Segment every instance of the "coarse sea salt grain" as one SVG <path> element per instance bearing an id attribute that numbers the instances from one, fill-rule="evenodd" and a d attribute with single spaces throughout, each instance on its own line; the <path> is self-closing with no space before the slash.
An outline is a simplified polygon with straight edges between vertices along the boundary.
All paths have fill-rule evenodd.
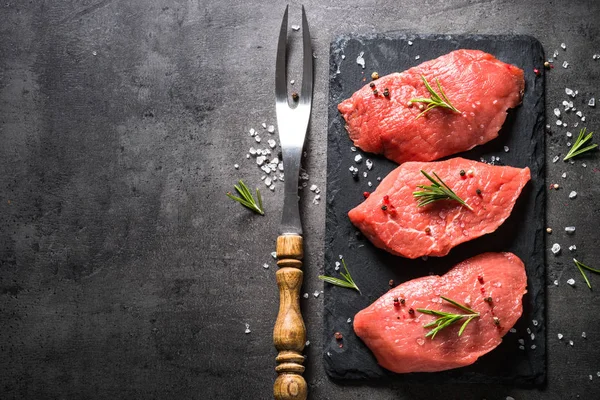
<path id="1" fill-rule="evenodd" d="M 509 147 L 508 146 L 504 146 L 504 150 L 505 152 L 509 152 Z"/>
<path id="2" fill-rule="evenodd" d="M 577 192 L 575 191 L 571 191 L 569 194 L 569 198 L 572 199 L 576 198 L 577 194 Z"/>
<path id="3" fill-rule="evenodd" d="M 250 326 L 248 323 L 245 323 L 245 334 L 247 334 L 251 333 Z"/>
<path id="4" fill-rule="evenodd" d="M 407 42 L 409 46 L 412 46 L 413 45 L 413 41 L 408 40 L 410 41 Z"/>
<path id="5" fill-rule="evenodd" d="M 515 400 L 513 397 L 509 396 L 508 397 L 507 395 L 506 400 Z"/>
<path id="6" fill-rule="evenodd" d="M 566 44 L 565 43 L 561 43 L 560 46 L 563 50 L 566 50 Z"/>
<path id="7" fill-rule="evenodd" d="M 565 232 L 570 234 L 575 232 L 576 229 L 575 226 L 568 226 L 566 227 L 565 228 Z"/>
<path id="8" fill-rule="evenodd" d="M 269 125 L 267 129 L 268 132 L 270 133 L 274 133 L 275 129 L 274 125 Z"/>
<path id="9" fill-rule="evenodd" d="M 535 326 L 539 326 L 537 325 L 539 324 L 537 320 L 532 320 L 532 324 Z"/>
<path id="10" fill-rule="evenodd" d="M 527 333 L 527 334 L 531 334 L 531 329 L 529 328 L 526 329 Z"/>
<path id="11" fill-rule="evenodd" d="M 277 258 L 277 253 L 275 252 L 271 252 L 271 256 L 275 259 Z"/>
<path id="12" fill-rule="evenodd" d="M 589 100 L 588 105 L 588 106 L 593 107 L 595 107 L 595 98 L 593 97 Z"/>
<path id="13" fill-rule="evenodd" d="M 305 343 L 305 345 L 307 348 L 310 344 L 310 342 L 308 339 Z"/>
<path id="14" fill-rule="evenodd" d="M 554 156 L 552 162 L 555 163 L 561 158 L 558 156 Z"/>
<path id="15" fill-rule="evenodd" d="M 316 186 L 318 185 L 313 184 L 309 189 L 314 192 L 315 191 L 316 191 L 318 187 Z"/>
<path id="16" fill-rule="evenodd" d="M 560 333 L 558 333 L 557 336 L 559 340 L 562 340 L 564 336 L 564 335 Z"/>
<path id="17" fill-rule="evenodd" d="M 368 187 L 372 187 L 372 182 L 370 181 L 367 182 Z"/>
<path id="18" fill-rule="evenodd" d="M 562 121 L 561 120 L 557 120 L 556 123 L 557 126 L 561 126 L 562 125 Z"/>
<path id="19" fill-rule="evenodd" d="M 560 110 L 557 108 L 555 108 L 554 111 L 555 116 L 559 117 L 561 114 Z"/>
<path id="20" fill-rule="evenodd" d="M 291 26 L 292 30 L 296 31 L 300 30 L 300 25 L 293 25 Z"/>
<path id="21" fill-rule="evenodd" d="M 561 175 L 562 178 L 566 178 L 567 176 L 566 172 Z"/>
<path id="22" fill-rule="evenodd" d="M 419 60 L 420 59 L 420 55 L 416 55 L 415 58 L 415 60 Z"/>
<path id="23" fill-rule="evenodd" d="M 263 266 L 264 269 L 268 269 L 269 267 L 270 266 L 266 263 L 264 263 Z"/>
<path id="24" fill-rule="evenodd" d="M 358 154 L 354 157 L 354 161 L 357 163 L 361 163 L 362 161 L 362 156 L 359 154 Z"/>
<path id="25" fill-rule="evenodd" d="M 519 340 L 518 338 L 518 343 L 522 345 L 525 343 L 524 339 L 520 338 Z"/>
<path id="26" fill-rule="evenodd" d="M 237 169 L 239 169 L 239 165 L 238 164 L 234 164 L 234 168 Z"/>
<path id="27" fill-rule="evenodd" d="M 535 334 L 533 333 L 531 333 L 530 338 L 531 336 L 531 340 L 535 340 Z"/>
<path id="28" fill-rule="evenodd" d="M 365 162 L 366 166 L 368 170 L 371 170 L 373 166 L 373 162 L 369 159 L 366 159 Z"/>
<path id="29" fill-rule="evenodd" d="M 515 333 L 518 331 L 514 328 L 512 328 L 508 331 L 511 333 Z"/>
<path id="30" fill-rule="evenodd" d="M 557 278 L 556 280 L 553 281 L 555 282 L 553 282 L 555 286 L 558 286 L 559 284 L 559 282 Z"/>
<path id="31" fill-rule="evenodd" d="M 575 251 L 576 249 L 576 245 L 572 245 L 567 248 L 571 251 Z"/>
<path id="32" fill-rule="evenodd" d="M 320 293 L 318 290 L 315 290 L 315 292 L 313 294 L 314 297 L 317 298 L 319 297 Z"/>
<path id="33" fill-rule="evenodd" d="M 575 284 L 575 280 L 573 278 L 569 278 L 571 279 L 567 280 L 567 284 L 571 285 L 569 286 L 574 286 Z"/>
<path id="34" fill-rule="evenodd" d="M 536 345 L 534 343 L 532 346 L 531 344 L 531 349 L 534 350 L 536 349 Z"/>
<path id="35" fill-rule="evenodd" d="M 583 116 L 582 111 L 578 111 L 577 110 L 576 115 L 581 118 Z"/>
<path id="36" fill-rule="evenodd" d="M 555 50 L 553 53 L 553 58 L 557 58 L 559 54 L 558 50 Z"/>
<path id="37" fill-rule="evenodd" d="M 352 319 L 351 321 L 351 318 L 348 318 L 347 321 L 347 323 L 351 323 Z"/>
<path id="38" fill-rule="evenodd" d="M 574 341 L 572 340 L 570 340 L 569 343 L 570 346 L 574 346 Z"/>
<path id="39" fill-rule="evenodd" d="M 565 88 L 565 93 L 570 96 L 574 97 L 575 93 L 572 89 L 568 88 Z"/>
<path id="40" fill-rule="evenodd" d="M 358 56 L 356 60 L 356 63 L 362 67 L 363 70 L 365 67 L 365 61 L 363 57 L 364 53 L 364 51 L 361 51 Z"/>
<path id="41" fill-rule="evenodd" d="M 570 138 L 571 136 L 572 138 L 572 133 L 568 131 L 566 132 L 566 136 Z"/>
<path id="42" fill-rule="evenodd" d="M 568 68 L 569 64 L 567 61 L 564 61 L 562 65 L 564 69 Z"/>
<path id="43" fill-rule="evenodd" d="M 304 293 L 303 296 L 306 300 L 307 299 L 309 298 L 309 294 L 308 293 Z"/>
<path id="44" fill-rule="evenodd" d="M 272 179 L 270 177 L 266 177 L 268 178 L 265 178 L 264 182 L 266 186 L 271 186 L 272 182 Z"/>
<path id="45" fill-rule="evenodd" d="M 600 54 L 594 54 L 592 57 L 592 59 L 596 60 L 600 59 Z"/>
<path id="46" fill-rule="evenodd" d="M 581 337 L 583 338 L 587 338 L 586 332 L 582 332 Z"/>
<path id="47" fill-rule="evenodd" d="M 554 255 L 558 255 L 556 254 L 560 253 L 561 247 L 558 243 L 554 243 L 551 249 L 551 250 Z"/>

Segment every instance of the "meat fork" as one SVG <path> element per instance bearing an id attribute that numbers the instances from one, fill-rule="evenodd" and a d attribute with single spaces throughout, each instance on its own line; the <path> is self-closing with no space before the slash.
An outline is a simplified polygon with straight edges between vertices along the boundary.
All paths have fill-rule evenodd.
<path id="1" fill-rule="evenodd" d="M 302 374 L 306 368 L 302 365 L 304 358 L 302 354 L 306 339 L 306 331 L 300 309 L 300 291 L 303 279 L 302 263 L 303 253 L 302 229 L 298 201 L 298 178 L 303 147 L 310 117 L 313 89 L 313 57 L 309 29 L 304 8 L 302 5 L 303 64 L 303 71 L 301 91 L 296 107 L 290 107 L 288 99 L 286 65 L 288 16 L 288 6 L 285 10 L 280 31 L 277 49 L 275 81 L 276 112 L 285 176 L 283 213 L 276 248 L 279 269 L 276 274 L 280 297 L 279 310 L 273 333 L 274 345 L 278 351 L 276 371 L 278 375 L 274 384 L 274 399 L 279 400 L 304 400 L 307 396 L 307 384 Z"/>

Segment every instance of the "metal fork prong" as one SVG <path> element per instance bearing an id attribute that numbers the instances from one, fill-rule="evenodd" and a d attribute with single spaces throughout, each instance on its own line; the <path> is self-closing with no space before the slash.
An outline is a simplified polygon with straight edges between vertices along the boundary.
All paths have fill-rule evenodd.
<path id="1" fill-rule="evenodd" d="M 302 20 L 303 42 L 303 72 L 301 93 L 300 100 L 301 103 L 311 105 L 313 92 L 313 58 L 311 42 L 309 28 L 304 7 L 302 5 Z"/>
<path id="2" fill-rule="evenodd" d="M 278 41 L 276 61 L 276 68 L 275 75 L 276 79 L 275 86 L 276 102 L 287 102 L 287 75 L 286 71 L 287 41 L 288 15 L 288 10 L 289 6 L 286 6 L 282 22 Z"/>

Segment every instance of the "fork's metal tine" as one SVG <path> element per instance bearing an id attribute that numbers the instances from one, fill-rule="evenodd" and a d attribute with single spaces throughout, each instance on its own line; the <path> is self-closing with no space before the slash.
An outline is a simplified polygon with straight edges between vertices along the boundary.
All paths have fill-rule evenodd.
<path id="1" fill-rule="evenodd" d="M 286 64 L 287 42 L 288 14 L 288 10 L 289 6 L 286 6 L 282 22 L 278 41 L 276 61 L 275 81 L 275 86 L 276 102 L 287 102 L 287 81 Z"/>
<path id="2" fill-rule="evenodd" d="M 302 20 L 303 42 L 303 72 L 301 93 L 300 100 L 301 103 L 311 105 L 313 92 L 313 55 L 311 42 L 309 29 L 304 6 L 302 6 Z"/>

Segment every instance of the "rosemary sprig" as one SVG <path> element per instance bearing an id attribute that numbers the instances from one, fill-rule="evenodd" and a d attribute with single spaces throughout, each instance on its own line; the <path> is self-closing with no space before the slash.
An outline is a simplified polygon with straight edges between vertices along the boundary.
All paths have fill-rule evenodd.
<path id="1" fill-rule="evenodd" d="M 600 270 L 592 268 L 580 262 L 574 258 L 573 259 L 573 260 L 578 269 L 582 275 L 586 283 L 590 290 L 592 289 L 591 285 L 584 271 L 584 269 L 588 270 L 592 272 L 600 274 Z"/>
<path id="2" fill-rule="evenodd" d="M 261 215 L 264 215 L 262 200 L 260 193 L 258 189 L 256 189 L 257 202 L 254 198 L 252 194 L 246 184 L 241 180 L 239 180 L 238 185 L 233 185 L 240 196 L 238 197 L 229 192 L 226 195 L 231 199 L 238 202 L 247 208 Z"/>
<path id="3" fill-rule="evenodd" d="M 413 192 L 413 196 L 418 200 L 417 206 L 420 207 L 427 205 L 436 201 L 450 199 L 458 202 L 472 211 L 474 210 L 463 200 L 447 185 L 440 178 L 435 172 L 432 172 L 438 181 L 437 181 L 424 171 L 419 171 L 430 181 L 432 182 L 432 185 L 419 185 L 416 187 L 424 190 Z"/>
<path id="4" fill-rule="evenodd" d="M 337 286 L 355 289 L 362 294 L 360 290 L 355 283 L 352 278 L 348 270 L 343 258 L 341 261 L 343 265 L 345 272 L 340 272 L 340 275 L 345 279 L 341 279 L 333 277 L 323 275 L 319 275 L 318 278 L 324 281 Z"/>
<path id="5" fill-rule="evenodd" d="M 581 129 L 578 137 L 573 145 L 563 160 L 566 161 L 571 158 L 593 149 L 594 148 L 598 147 L 598 144 L 593 144 L 583 148 L 581 147 L 583 146 L 592 139 L 593 131 L 586 135 L 586 128 Z"/>
<path id="6" fill-rule="evenodd" d="M 435 320 L 425 325 L 424 328 L 433 328 L 424 336 L 433 339 L 438 332 L 464 318 L 467 318 L 459 330 L 458 335 L 460 338 L 466 327 L 474 318 L 478 318 L 480 314 L 468 307 L 444 296 L 439 296 L 444 300 L 465 311 L 470 314 L 457 314 L 427 309 L 417 308 L 417 311 L 426 314 L 433 315 L 439 317 Z"/>
<path id="7" fill-rule="evenodd" d="M 427 80 L 424 75 L 421 75 L 421 79 L 429 92 L 432 98 L 414 98 L 409 101 L 412 103 L 424 103 L 428 105 L 425 110 L 418 114 L 415 119 L 417 119 L 429 111 L 436 107 L 440 107 L 447 108 L 457 113 L 461 113 L 457 108 L 453 106 L 443 90 L 437 78 L 435 78 L 436 84 L 439 90 L 439 94 L 433 89 Z"/>

